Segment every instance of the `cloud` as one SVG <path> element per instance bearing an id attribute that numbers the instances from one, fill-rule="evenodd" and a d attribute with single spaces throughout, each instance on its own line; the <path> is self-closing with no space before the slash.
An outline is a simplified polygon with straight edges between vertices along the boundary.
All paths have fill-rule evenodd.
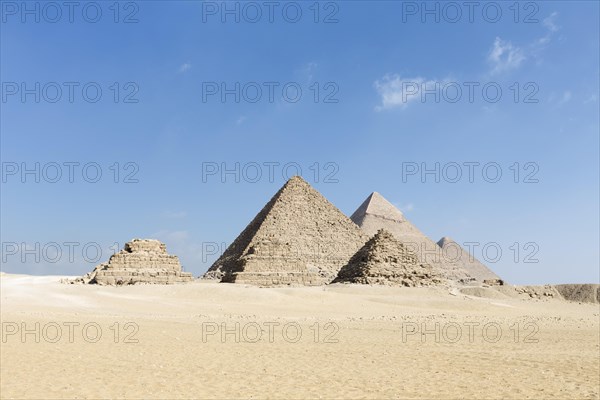
<path id="1" fill-rule="evenodd" d="M 487 59 L 492 67 L 491 74 L 496 74 L 511 70 L 517 69 L 526 58 L 523 50 L 510 42 L 502 40 L 500 37 L 496 37 L 492 47 L 489 52 Z"/>
<path id="2" fill-rule="evenodd" d="M 518 45 L 497 36 L 488 52 L 486 59 L 491 68 L 483 75 L 489 78 L 494 75 L 516 70 L 529 58 L 540 60 L 540 54 L 553 37 L 561 28 L 557 23 L 558 13 L 554 12 L 543 20 L 542 24 L 546 31 L 545 35 L 528 43 Z M 374 82 L 374 86 L 381 99 L 381 104 L 374 107 L 377 112 L 393 108 L 406 108 L 409 103 L 419 100 L 423 103 L 429 94 L 440 90 L 436 88 L 453 82 L 448 79 L 441 81 L 432 80 L 421 77 L 409 78 L 404 78 L 396 74 L 388 74 Z M 563 98 L 563 104 L 570 100 L 570 92 Z"/>
<path id="3" fill-rule="evenodd" d="M 548 99 L 548 102 L 554 104 L 554 105 L 559 107 L 571 101 L 572 97 L 572 92 L 569 90 L 565 90 L 562 94 L 552 93 L 550 95 Z"/>
<path id="4" fill-rule="evenodd" d="M 558 15 L 558 13 L 557 12 L 553 12 L 553 13 L 543 20 L 543 25 L 551 32 L 556 32 L 558 31 L 562 28 L 556 24 L 556 19 Z"/>
<path id="5" fill-rule="evenodd" d="M 376 107 L 376 111 L 380 111 L 397 107 L 406 108 L 409 103 L 421 99 L 422 92 L 423 88 L 431 88 L 442 83 L 420 77 L 412 78 L 402 78 L 398 75 L 386 75 L 380 80 L 374 81 L 374 86 L 381 98 L 381 105 Z"/>
<path id="6" fill-rule="evenodd" d="M 572 92 L 569 90 L 565 90 L 565 91 L 561 93 L 563 94 L 552 92 L 548 98 L 548 102 L 556 107 L 560 107 L 564 105 L 572 100 L 573 96 Z"/>
<path id="7" fill-rule="evenodd" d="M 572 96 L 572 93 L 568 90 L 564 92 L 562 97 L 559 101 L 559 105 L 562 105 L 570 101 Z"/>
<path id="8" fill-rule="evenodd" d="M 314 77 L 314 75 L 318 67 L 318 63 L 310 61 L 295 72 L 300 79 L 302 79 L 309 83 L 313 81 Z"/>
<path id="9" fill-rule="evenodd" d="M 413 211 L 414 209 L 415 208 L 413 203 L 402 204 L 400 203 L 393 203 L 400 211 L 404 213 Z"/>
<path id="10" fill-rule="evenodd" d="M 540 62 L 540 54 L 547 46 L 552 41 L 553 37 L 561 28 L 556 21 L 559 14 L 555 11 L 547 17 L 543 19 L 542 24 L 546 31 L 544 35 L 521 47 L 514 45 L 509 41 L 505 41 L 499 37 L 496 37 L 487 57 L 487 61 L 491 66 L 490 74 L 493 75 L 512 70 L 518 69 L 529 55 Z"/>
<path id="11" fill-rule="evenodd" d="M 178 72 L 180 73 L 184 73 L 190 70 L 192 66 L 192 65 L 190 62 L 186 62 L 179 67 Z"/>
<path id="12" fill-rule="evenodd" d="M 552 41 L 552 37 L 562 28 L 556 24 L 556 20 L 558 16 L 558 12 L 553 12 L 553 13 L 544 19 L 543 18 L 542 24 L 546 29 L 546 34 L 542 37 L 535 40 L 531 47 L 533 52 L 537 55 L 537 53 L 543 49 Z"/>
<path id="13" fill-rule="evenodd" d="M 246 121 L 247 117 L 245 116 L 240 116 L 236 121 L 236 125 L 240 125 L 244 123 Z"/>

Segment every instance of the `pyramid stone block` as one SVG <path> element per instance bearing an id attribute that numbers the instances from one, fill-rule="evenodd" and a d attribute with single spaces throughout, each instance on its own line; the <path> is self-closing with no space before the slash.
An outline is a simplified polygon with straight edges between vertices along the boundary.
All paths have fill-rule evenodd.
<path id="1" fill-rule="evenodd" d="M 347 217 L 305 181 L 301 177 L 295 176 L 290 179 L 271 199 L 205 274 L 205 278 L 216 278 L 224 282 L 248 283 L 264 286 L 295 284 L 302 285 L 317 285 L 331 282 L 336 276 L 339 270 L 366 241 L 368 237 Z"/>
<path id="2" fill-rule="evenodd" d="M 375 234 L 350 260 L 339 272 L 335 282 L 343 282 L 369 284 L 397 285 L 410 287 L 438 285 L 444 282 L 439 272 L 430 265 L 422 262 L 418 259 L 417 255 L 390 233 L 382 229 Z"/>
<path id="3" fill-rule="evenodd" d="M 475 281 L 464 268 L 456 263 L 445 261 L 442 256 L 442 252 L 439 246 L 425 235 L 410 222 L 405 217 L 398 209 L 377 192 L 373 192 L 352 215 L 351 219 L 366 233 L 371 236 L 383 228 L 415 253 L 420 262 L 430 265 L 440 271 L 445 278 L 460 283 L 467 283 Z"/>
<path id="4" fill-rule="evenodd" d="M 165 245 L 157 240 L 147 239 L 134 239 L 124 245 L 124 249 L 112 255 L 107 263 L 98 264 L 92 272 L 77 280 L 72 283 L 86 283 L 104 285 L 126 285 L 143 283 L 156 284 L 167 284 L 187 282 L 194 280 L 192 274 L 183 272 L 177 256 L 167 254 Z"/>

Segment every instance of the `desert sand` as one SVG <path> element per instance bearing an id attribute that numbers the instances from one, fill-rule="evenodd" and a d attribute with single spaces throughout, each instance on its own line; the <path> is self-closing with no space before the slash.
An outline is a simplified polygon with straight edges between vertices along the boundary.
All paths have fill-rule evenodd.
<path id="1" fill-rule="evenodd" d="M 551 299 L 540 300 L 511 297 L 492 290 L 472 290 L 468 296 L 458 290 L 439 287 L 417 288 L 338 284 L 316 287 L 280 287 L 266 288 L 204 281 L 175 285 L 142 285 L 126 286 L 70 285 L 58 283 L 63 277 L 0 274 L 2 332 L 0 391 L 2 398 L 130 398 L 141 399 L 192 398 L 293 398 L 520 399 L 598 399 L 600 395 L 600 311 L 598 305 Z"/>

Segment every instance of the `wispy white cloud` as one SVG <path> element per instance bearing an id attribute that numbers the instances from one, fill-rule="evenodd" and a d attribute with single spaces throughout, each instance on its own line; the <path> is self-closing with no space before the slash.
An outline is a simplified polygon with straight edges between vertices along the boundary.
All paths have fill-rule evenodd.
<path id="1" fill-rule="evenodd" d="M 548 99 L 548 102 L 556 107 L 560 107 L 569 102 L 572 100 L 573 96 L 572 92 L 569 90 L 565 90 L 564 92 L 560 93 L 551 93 Z"/>
<path id="2" fill-rule="evenodd" d="M 568 91 L 565 91 L 559 101 L 559 105 L 562 105 L 570 101 L 572 97 L 572 95 L 571 91 L 567 90 Z"/>
<path id="3" fill-rule="evenodd" d="M 298 78 L 307 82 L 310 83 L 314 80 L 314 75 L 316 71 L 318 68 L 318 63 L 312 61 L 305 64 L 301 67 L 295 71 L 296 74 Z"/>
<path id="4" fill-rule="evenodd" d="M 535 40 L 531 46 L 532 48 L 532 52 L 536 55 L 548 45 L 551 41 L 553 37 L 561 28 L 556 22 L 556 20 L 558 17 L 558 12 L 553 12 L 553 13 L 544 19 L 543 18 L 542 24 L 546 29 L 545 35 Z"/>
<path id="5" fill-rule="evenodd" d="M 516 44 L 496 36 L 487 54 L 486 60 L 490 68 L 482 72 L 483 76 L 488 78 L 492 76 L 517 70 L 530 58 L 541 61 L 540 52 L 552 41 L 553 37 L 561 28 L 557 23 L 558 13 L 554 12 L 541 21 L 545 31 L 544 36 L 524 44 Z M 393 108 L 406 108 L 409 104 L 424 100 L 428 93 L 435 91 L 438 84 L 442 86 L 452 82 L 448 79 L 438 81 L 421 77 L 405 78 L 395 74 L 388 74 L 374 82 L 374 86 L 382 102 L 374 108 L 377 112 Z M 570 91 L 562 100 L 563 104 L 571 100 Z"/>
<path id="6" fill-rule="evenodd" d="M 556 32 L 558 31 L 562 28 L 556 24 L 556 20 L 558 16 L 558 12 L 553 12 L 547 17 L 543 20 L 543 25 L 551 32 Z"/>
<path id="7" fill-rule="evenodd" d="M 511 42 L 502 40 L 500 37 L 496 37 L 492 47 L 489 52 L 487 59 L 492 68 L 490 72 L 492 75 L 511 70 L 517 69 L 526 58 L 523 50 L 519 47 L 512 44 Z"/>
<path id="8" fill-rule="evenodd" d="M 240 116 L 236 121 L 236 125 L 240 125 L 244 123 L 246 121 L 247 117 L 245 116 Z"/>
<path id="9" fill-rule="evenodd" d="M 404 213 L 413 211 L 414 209 L 415 208 L 413 203 L 402 204 L 400 203 L 393 203 L 398 209 Z"/>
<path id="10" fill-rule="evenodd" d="M 541 57 L 541 53 L 551 42 L 556 34 L 562 28 L 557 24 L 558 12 L 554 12 L 542 20 L 542 25 L 545 29 L 545 34 L 529 43 L 518 45 L 514 44 L 499 37 L 496 37 L 488 54 L 487 61 L 490 65 L 490 75 L 494 75 L 505 72 L 518 69 L 524 62 L 527 58 L 535 58 L 539 64 Z"/>
<path id="11" fill-rule="evenodd" d="M 585 104 L 596 102 L 598 101 L 598 95 L 594 94 L 592 94 L 584 101 L 584 105 Z"/>
<path id="12" fill-rule="evenodd" d="M 186 62 L 179 67 L 178 72 L 180 73 L 184 73 L 188 71 L 192 68 L 192 64 L 190 62 Z"/>
<path id="13" fill-rule="evenodd" d="M 421 99 L 423 88 L 429 88 L 441 84 L 433 80 L 428 80 L 422 77 L 410 78 L 403 78 L 396 74 L 392 75 L 387 74 L 380 80 L 374 81 L 374 86 L 381 98 L 381 105 L 375 107 L 376 111 L 380 111 L 397 107 L 404 108 L 411 102 L 417 101 Z"/>

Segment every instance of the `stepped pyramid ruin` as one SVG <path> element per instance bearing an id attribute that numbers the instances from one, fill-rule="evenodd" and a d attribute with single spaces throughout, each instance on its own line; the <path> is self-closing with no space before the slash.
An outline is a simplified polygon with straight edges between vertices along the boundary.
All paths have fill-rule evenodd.
<path id="1" fill-rule="evenodd" d="M 335 282 L 346 282 L 368 284 L 398 285 L 411 287 L 420 286 L 429 286 L 443 283 L 444 281 L 438 271 L 428 264 L 422 263 L 412 251 L 390 233 L 381 229 L 363 246 L 339 272 Z"/>
<path id="2" fill-rule="evenodd" d="M 291 284 L 314 285 L 329 283 L 336 277 L 339 270 L 369 238 L 347 217 L 324 197 L 298 175 L 290 179 L 272 198 L 205 274 L 205 278 L 212 279 L 217 278 L 224 282 L 249 283 L 264 286 Z"/>
<path id="3" fill-rule="evenodd" d="M 183 272 L 177 256 L 167 254 L 166 245 L 157 240 L 149 239 L 134 239 L 124 245 L 124 249 L 112 255 L 107 263 L 100 264 L 91 272 L 71 283 L 85 283 L 105 285 L 128 285 L 141 283 L 158 284 L 169 284 L 193 281 L 192 273 Z"/>
<path id="4" fill-rule="evenodd" d="M 441 271 L 442 276 L 450 280 L 461 283 L 467 283 L 474 280 L 465 269 L 456 263 L 443 261 L 441 248 L 408 221 L 398 209 L 377 192 L 373 192 L 351 216 L 351 220 L 370 236 L 376 234 L 381 228 L 393 234 L 401 242 L 416 254 L 420 262 L 428 264 Z"/>
<path id="5" fill-rule="evenodd" d="M 505 283 L 493 272 L 473 256 L 465 250 L 457 243 L 449 237 L 444 237 L 437 242 L 442 250 L 442 257 L 446 260 L 451 260 L 457 263 L 462 267 L 479 283 L 484 283 L 494 285 L 501 285 Z"/>

